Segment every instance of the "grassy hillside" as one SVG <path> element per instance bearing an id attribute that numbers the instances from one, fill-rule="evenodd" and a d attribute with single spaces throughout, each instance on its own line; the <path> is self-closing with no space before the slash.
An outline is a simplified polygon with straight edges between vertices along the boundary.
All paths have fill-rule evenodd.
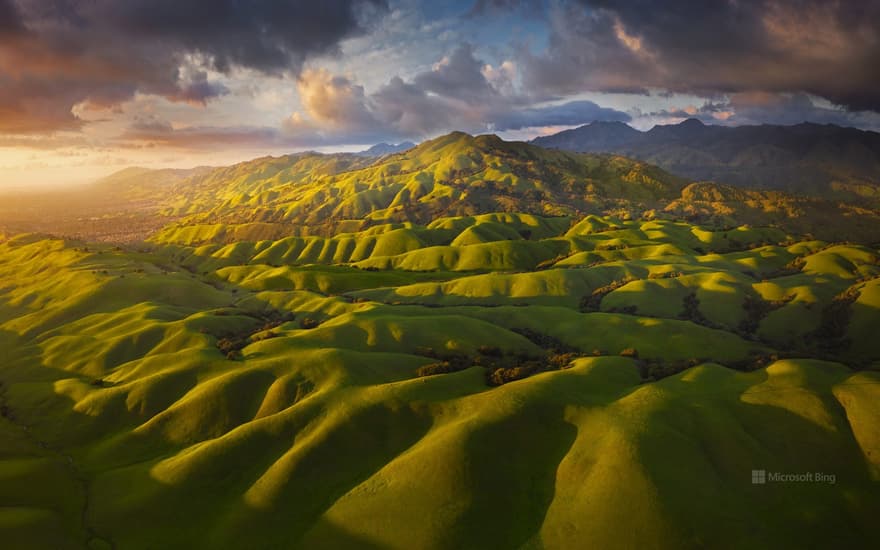
<path id="1" fill-rule="evenodd" d="M 283 236 L 227 225 L 170 225 L 150 243 L 121 247 L 31 236 L 11 237 L 0 246 L 0 532 L 8 548 L 548 548 L 645 546 L 654 548 L 863 546 L 879 545 L 880 469 L 880 346 L 873 335 L 880 320 L 880 251 L 875 247 L 810 240 L 774 227 L 701 225 L 664 219 L 626 219 L 602 215 L 450 211 L 427 221 L 373 221 L 325 236 Z M 495 169 L 487 156 L 449 157 L 461 141 L 487 139 L 453 136 L 392 157 L 398 173 L 383 165 L 277 188 L 291 213 L 323 191 L 331 204 L 383 204 L 397 183 L 427 169 L 469 182 Z M 580 170 L 616 170 L 613 158 L 597 158 L 594 168 L 569 168 L 573 155 L 549 153 L 549 159 L 517 176 L 530 181 L 562 173 L 547 193 L 565 193 L 564 174 Z M 754 471 L 833 474 L 835 482 L 750 484 Z M 228 183 L 250 197 L 241 208 L 259 212 L 252 198 L 277 189 L 265 182 L 287 168 Z M 454 185 L 430 184 L 425 193 L 449 193 L 451 206 L 472 200 Z M 637 193 L 681 192 L 640 180 Z M 505 154 L 521 161 L 532 149 L 512 144 Z M 368 176 L 390 182 L 370 188 L 354 182 Z M 362 190 L 331 200 L 334 186 Z M 366 206 L 352 213 L 371 217 L 378 211 Z"/>
<path id="2" fill-rule="evenodd" d="M 195 177 L 185 187 L 188 191 L 168 200 L 164 213 L 178 220 L 156 236 L 157 241 L 195 244 L 266 240 L 289 236 L 333 236 L 391 224 L 430 225 L 440 218 L 471 217 L 499 211 L 512 216 L 525 214 L 547 218 L 580 219 L 587 215 L 609 215 L 625 219 L 685 219 L 719 228 L 745 224 L 776 227 L 787 232 L 828 240 L 853 240 L 866 243 L 880 242 L 880 216 L 874 209 L 818 198 L 806 198 L 778 192 L 751 191 L 710 183 L 691 183 L 651 165 L 618 156 L 570 153 L 502 140 L 490 134 L 476 137 L 454 132 L 403 152 L 383 157 L 371 163 L 353 155 L 306 155 L 261 159 Z M 461 243 L 515 237 L 484 225 L 478 235 L 463 234 Z M 533 227 L 514 227 L 525 239 L 531 238 Z"/>
<path id="3" fill-rule="evenodd" d="M 444 216 L 461 216 L 500 211 L 559 216 L 621 208 L 641 209 L 677 196 L 685 181 L 648 165 L 619 157 L 581 155 L 548 151 L 522 143 L 505 142 L 496 137 L 454 133 L 424 143 L 405 152 L 386 156 L 372 163 L 354 156 L 314 156 L 291 163 L 289 158 L 265 159 L 215 172 L 197 183 L 198 190 L 170 212 L 192 214 L 180 223 L 184 226 L 223 224 L 272 224 L 300 234 L 329 234 L 378 224 L 407 222 L 425 224 Z M 217 238 L 208 231 L 201 234 L 206 241 Z"/>
<path id="4" fill-rule="evenodd" d="M 616 156 L 575 154 L 455 133 L 381 158 L 305 153 L 189 172 L 128 170 L 95 185 L 109 200 L 141 205 L 155 231 L 149 240 L 114 245 L 36 234 L 0 235 L 0 534 L 4 548 L 542 548 L 867 547 L 879 545 L 880 404 L 880 227 L 875 210 L 789 195 L 688 182 L 650 165 Z M 752 471 L 822 475 L 820 482 L 751 484 Z M 102 236 L 138 234 L 120 213 Z"/>

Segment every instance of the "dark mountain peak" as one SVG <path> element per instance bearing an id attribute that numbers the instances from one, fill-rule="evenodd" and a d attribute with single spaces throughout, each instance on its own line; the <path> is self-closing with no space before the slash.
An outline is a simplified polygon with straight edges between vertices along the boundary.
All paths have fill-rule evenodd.
<path id="1" fill-rule="evenodd" d="M 724 134 L 730 128 L 716 125 L 707 125 L 697 119 L 691 118 L 676 124 L 660 124 L 656 125 L 646 132 L 641 135 L 643 139 L 639 143 L 647 142 L 656 144 L 661 143 L 665 144 L 678 143 L 682 144 L 687 143 L 702 143 L 709 137 L 715 138 L 718 134 Z M 632 141 L 626 145 L 634 144 Z"/>
<path id="2" fill-rule="evenodd" d="M 737 126 L 707 125 L 694 117 L 675 124 L 657 125 L 646 132 L 638 132 L 625 125 L 596 123 L 534 140 L 534 144 L 545 147 L 580 152 L 605 152 L 625 155 L 655 164 L 674 173 L 696 180 L 711 180 L 739 186 L 781 190 L 876 204 L 880 186 L 880 133 L 829 124 L 806 122 L 794 125 L 772 125 L 768 124 Z"/>
<path id="3" fill-rule="evenodd" d="M 404 151 L 414 148 L 416 145 L 410 141 L 406 141 L 398 144 L 391 144 L 383 142 L 375 145 L 363 151 L 358 152 L 357 155 L 366 156 L 377 157 Z"/>
<path id="4" fill-rule="evenodd" d="M 625 123 L 618 121 L 595 121 L 589 124 L 548 136 L 539 137 L 532 141 L 533 144 L 548 148 L 562 149 L 587 152 L 612 152 L 614 148 L 639 138 L 643 134 Z"/>
<path id="5" fill-rule="evenodd" d="M 650 129 L 646 134 L 651 135 L 662 135 L 668 137 L 677 137 L 690 136 L 702 133 L 706 131 L 723 131 L 727 127 L 718 126 L 714 125 L 710 126 L 695 118 L 689 118 L 677 124 L 659 124 Z"/>
<path id="6" fill-rule="evenodd" d="M 474 138 L 476 143 L 481 145 L 492 146 L 499 146 L 505 143 L 507 143 L 495 134 L 482 134 Z"/>
<path id="7" fill-rule="evenodd" d="M 680 127 L 686 128 L 690 128 L 705 127 L 706 125 L 700 120 L 696 118 L 688 118 L 677 125 Z"/>
<path id="8" fill-rule="evenodd" d="M 590 123 L 579 127 L 571 131 L 575 132 L 598 131 L 603 131 L 624 132 L 634 134 L 641 133 L 622 121 L 594 121 Z"/>
<path id="9" fill-rule="evenodd" d="M 457 144 L 465 146 L 473 142 L 474 137 L 467 133 L 459 131 L 454 131 L 447 134 L 423 141 L 418 145 L 414 151 L 410 152 L 411 155 L 417 155 L 423 152 L 436 151 Z"/>
<path id="10" fill-rule="evenodd" d="M 581 128 L 587 127 L 606 128 L 613 128 L 628 129 L 632 130 L 632 127 L 626 123 L 621 121 L 605 121 L 597 120 L 585 125 L 580 127 Z"/>

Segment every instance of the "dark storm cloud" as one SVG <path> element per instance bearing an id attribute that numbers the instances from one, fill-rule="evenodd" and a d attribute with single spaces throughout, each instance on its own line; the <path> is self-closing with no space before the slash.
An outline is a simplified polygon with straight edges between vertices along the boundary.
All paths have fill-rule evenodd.
<path id="1" fill-rule="evenodd" d="M 40 132 L 77 127 L 80 122 L 70 111 L 73 106 L 83 102 L 98 106 L 113 105 L 131 98 L 135 92 L 157 94 L 174 101 L 201 103 L 228 92 L 221 84 L 208 81 L 206 69 L 227 72 L 238 66 L 269 74 L 298 73 L 309 56 L 336 52 L 340 40 L 363 31 L 364 22 L 388 9 L 383 0 L 326 0 L 319 2 L 260 0 L 94 0 L 87 2 L 65 0 L 0 0 L 0 116 L 0 132 Z"/>
<path id="2" fill-rule="evenodd" d="M 876 130 L 880 129 L 880 117 L 877 113 L 845 111 L 816 105 L 812 99 L 804 93 L 784 94 L 750 93 L 740 93 L 731 96 L 725 109 L 733 113 L 727 122 L 733 124 L 771 124 L 790 125 L 808 121 L 823 124 L 834 124 L 842 126 L 856 126 Z"/>
<path id="3" fill-rule="evenodd" d="M 832 124 L 840 126 L 852 126 L 875 131 L 880 130 L 880 113 L 867 111 L 851 111 L 819 105 L 809 95 L 802 93 L 791 93 L 744 92 L 735 94 L 724 100 L 715 102 L 708 101 L 698 107 L 690 107 L 686 109 L 667 109 L 646 113 L 638 113 L 641 116 L 673 122 L 690 118 L 698 119 L 708 124 L 717 124 L 734 126 L 767 124 L 780 125 L 795 125 L 807 121 L 819 124 Z"/>
<path id="4" fill-rule="evenodd" d="M 23 28 L 22 27 L 18 12 L 13 4 L 11 0 L 0 0 L 0 33 L 7 33 L 19 31 Z"/>
<path id="5" fill-rule="evenodd" d="M 541 16 L 545 11 L 547 2 L 544 0 L 476 0 L 471 7 L 466 13 L 466 16 L 473 16 L 495 15 L 517 11 L 524 13 L 530 16 Z"/>
<path id="6" fill-rule="evenodd" d="M 880 110 L 880 0 L 845 1 L 805 0 L 671 0 L 660 3 L 643 0 L 582 0 L 558 3 L 549 13 L 550 31 L 547 51 L 537 54 L 523 50 L 523 74 L 525 83 L 533 92 L 570 93 L 582 91 L 639 92 L 654 89 L 711 96 L 741 92 L 802 92 L 816 95 L 853 110 Z"/>
<path id="7" fill-rule="evenodd" d="M 362 87 L 345 77 L 335 76 L 324 70 L 305 70 L 298 81 L 298 92 L 307 117 L 297 113 L 284 122 L 284 130 L 290 136 L 311 137 L 315 143 L 362 143 L 383 140 L 419 139 L 450 130 L 460 130 L 476 133 L 522 129 L 532 127 L 581 124 L 596 121 L 630 121 L 630 116 L 620 111 L 604 108 L 590 101 L 575 101 L 554 105 L 534 105 L 534 99 L 516 93 L 511 85 L 516 66 L 511 63 L 491 67 L 477 58 L 471 45 L 465 43 L 459 46 L 428 70 L 416 75 L 410 80 L 394 77 L 372 94 L 367 94 Z"/>
<path id="8" fill-rule="evenodd" d="M 115 26 L 127 35 L 171 42 L 180 50 L 198 52 L 208 56 L 214 68 L 224 72 L 234 65 L 249 67 L 266 72 L 298 69 L 307 55 L 335 50 L 340 39 L 360 29 L 359 17 L 371 7 L 375 10 L 384 8 L 384 3 L 377 0 L 322 0 L 318 2 L 266 0 L 137 0 L 121 2 L 106 0 L 96 2 L 95 16 Z"/>
<path id="9" fill-rule="evenodd" d="M 450 96 L 462 99 L 478 99 L 493 95 L 495 92 L 482 73 L 483 64 L 474 57 L 473 47 L 468 43 L 464 43 L 454 50 L 452 54 L 442 60 L 435 66 L 434 70 L 419 74 L 415 79 L 414 84 L 423 91 L 443 96 Z"/>

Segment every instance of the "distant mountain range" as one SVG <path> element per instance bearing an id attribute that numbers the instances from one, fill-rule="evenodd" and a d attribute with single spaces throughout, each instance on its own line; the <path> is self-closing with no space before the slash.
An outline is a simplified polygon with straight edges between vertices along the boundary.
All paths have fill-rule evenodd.
<path id="1" fill-rule="evenodd" d="M 201 171 L 155 195 L 161 212 L 180 223 L 164 235 L 169 238 L 185 225 L 186 238 L 227 241 L 232 234 L 262 239 L 285 235 L 331 235 L 343 231 L 358 231 L 374 225 L 408 223 L 425 224 L 440 217 L 475 215 L 488 212 L 506 212 L 579 218 L 587 214 L 614 215 L 626 218 L 667 217 L 724 227 L 745 223 L 755 226 L 776 226 L 797 234 L 810 234 L 822 239 L 873 242 L 880 240 L 877 212 L 820 197 L 809 198 L 771 190 L 749 190 L 718 183 L 694 183 L 646 162 L 615 155 L 556 151 L 520 142 L 507 142 L 493 135 L 472 136 L 458 131 L 426 142 L 404 152 L 378 158 L 347 154 L 303 153 L 274 158 L 267 157 L 227 167 Z M 140 195 L 126 185 L 118 189 L 127 197 Z M 229 229 L 222 235 L 214 235 L 218 223 Z M 151 183 L 157 179 L 147 173 L 140 178 Z M 621 124 L 621 132 L 639 132 Z M 698 129 L 692 122 L 682 129 Z"/>
<path id="2" fill-rule="evenodd" d="M 374 157 L 378 157 L 386 155 L 405 151 L 416 147 L 416 144 L 408 141 L 397 144 L 379 143 L 365 150 L 356 153 L 361 156 Z"/>
<path id="3" fill-rule="evenodd" d="M 742 187 L 780 190 L 837 199 L 856 200 L 876 206 L 880 201 L 880 133 L 836 126 L 807 123 L 790 126 L 767 125 L 730 127 L 703 124 L 697 119 L 689 119 L 677 125 L 659 125 L 643 133 L 621 122 L 597 122 L 548 136 L 536 138 L 532 143 L 547 148 L 583 152 L 616 153 L 652 163 L 675 174 L 695 180 L 710 180 Z"/>
<path id="4" fill-rule="evenodd" d="M 375 157 L 351 153 L 324 154 L 313 152 L 260 158 L 225 167 L 178 170 L 125 169 L 76 192 L 11 200 L 0 206 L 0 229 L 9 232 L 48 232 L 114 241 L 140 240 L 164 227 L 164 238 L 178 239 L 185 232 L 187 242 L 227 242 L 238 239 L 262 240 L 294 235 L 327 236 L 387 224 L 427 224 L 438 218 L 504 212 L 579 219 L 588 214 L 611 215 L 626 219 L 668 218 L 721 227 L 740 225 L 774 226 L 796 234 L 808 234 L 826 240 L 880 241 L 877 208 L 866 208 L 864 194 L 858 202 L 839 200 L 844 191 L 828 187 L 814 198 L 770 189 L 746 189 L 722 183 L 692 183 L 706 178 L 684 178 L 649 163 L 614 154 L 579 153 L 543 148 L 532 144 L 505 141 L 493 135 L 472 136 L 455 131 L 402 152 Z M 592 135 L 594 143 L 622 143 L 626 136 L 712 132 L 716 129 L 691 122 L 641 133 L 623 124 L 594 124 L 570 133 Z M 865 191 L 877 189 L 866 183 Z"/>

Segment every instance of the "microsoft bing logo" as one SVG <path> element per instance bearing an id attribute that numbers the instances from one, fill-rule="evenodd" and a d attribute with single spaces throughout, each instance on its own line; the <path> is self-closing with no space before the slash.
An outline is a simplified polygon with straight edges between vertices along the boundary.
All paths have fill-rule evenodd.
<path id="1" fill-rule="evenodd" d="M 837 475 L 823 472 L 806 472 L 792 473 L 772 471 L 768 472 L 763 469 L 760 470 L 751 470 L 751 483 L 754 485 L 762 485 L 772 483 L 789 483 L 796 482 L 836 484 Z"/>

